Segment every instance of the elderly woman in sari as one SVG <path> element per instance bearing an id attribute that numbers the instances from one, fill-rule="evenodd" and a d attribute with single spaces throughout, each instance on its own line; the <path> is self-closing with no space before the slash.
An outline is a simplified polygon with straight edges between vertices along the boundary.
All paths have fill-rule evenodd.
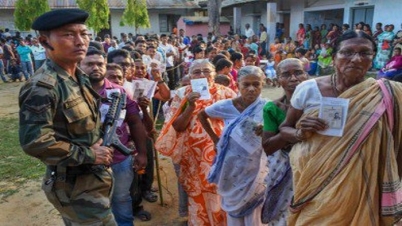
<path id="1" fill-rule="evenodd" d="M 335 70 L 335 74 L 305 81 L 297 87 L 291 100 L 291 105 L 285 121 L 280 128 L 282 137 L 290 143 L 299 142 L 294 145 L 290 154 L 290 161 L 293 174 L 294 197 L 291 203 L 291 210 L 288 220 L 288 225 L 391 225 L 400 220 L 402 211 L 401 182 L 400 178 L 401 168 L 401 144 L 402 134 L 401 127 L 402 111 L 400 111 L 402 90 L 401 84 L 386 80 L 377 80 L 365 77 L 366 72 L 371 68 L 372 60 L 376 50 L 376 45 L 372 37 L 361 31 L 348 31 L 340 36 L 334 47 L 333 58 Z M 320 111 L 325 114 L 335 104 L 332 104 L 346 99 L 350 100 L 348 104 L 341 106 L 343 123 L 337 128 L 344 131 L 339 137 L 321 134 L 334 129 L 330 119 L 326 120 L 318 117 Z M 319 106 L 325 100 L 334 101 L 326 106 Z M 330 97 L 337 99 L 324 99 Z"/>
<path id="2" fill-rule="evenodd" d="M 392 51 L 392 44 L 395 37 L 395 33 L 393 31 L 395 26 L 391 24 L 386 28 L 384 32 L 377 36 L 378 41 L 377 52 L 377 53 L 374 60 L 374 68 L 378 69 L 382 69 L 390 59 Z"/>
<path id="3" fill-rule="evenodd" d="M 227 213 L 228 226 L 248 226 L 265 225 L 261 223 L 261 210 L 266 186 L 265 179 L 268 172 L 266 165 L 266 156 L 261 145 L 261 137 L 255 134 L 255 130 L 262 122 L 262 110 L 266 102 L 260 96 L 265 76 L 263 72 L 259 67 L 253 66 L 246 66 L 241 68 L 238 74 L 238 86 L 241 95 L 231 100 L 223 100 L 216 103 L 201 111 L 198 117 L 204 128 L 216 145 L 217 151 L 217 156 L 211 169 L 208 179 L 211 183 L 215 183 L 218 188 L 218 193 L 222 198 L 222 207 Z M 213 120 L 223 119 L 225 123 L 224 131 L 222 135 L 216 133 L 213 129 Z"/>
<path id="4" fill-rule="evenodd" d="M 293 195 L 292 176 L 289 159 L 289 152 L 291 147 L 281 136 L 279 132 L 279 127 L 286 117 L 290 104 L 290 100 L 297 85 L 306 80 L 308 76 L 304 71 L 303 64 L 300 60 L 294 58 L 284 60 L 279 63 L 277 68 L 278 78 L 278 82 L 285 92 L 284 96 L 274 101 L 270 101 L 264 106 L 263 113 L 264 122 L 263 129 L 262 145 L 266 154 L 268 155 L 268 166 L 269 172 L 267 180 L 266 200 L 265 200 L 262 212 L 262 222 L 268 223 L 273 226 L 287 226 L 288 207 Z"/>
<path id="5" fill-rule="evenodd" d="M 214 83 L 215 67 L 206 59 L 203 60 L 194 60 L 190 68 L 190 79 L 207 78 L 209 87 L 210 99 L 200 99 L 200 93 L 193 91 L 191 86 L 186 86 L 178 89 L 170 107 L 170 114 L 166 117 L 168 118 L 155 145 L 157 150 L 164 155 L 172 157 L 173 162 L 180 165 L 179 181 L 188 195 L 189 208 L 188 209 L 188 225 L 226 225 L 226 213 L 221 209 L 220 202 L 220 197 L 217 193 L 215 185 L 211 184 L 206 179 L 216 153 L 214 149 L 214 142 L 206 133 L 197 117 L 198 113 L 219 100 L 235 98 L 236 94 L 231 89 Z M 219 135 L 223 128 L 223 120 L 217 119 L 212 121 L 214 131 Z"/>

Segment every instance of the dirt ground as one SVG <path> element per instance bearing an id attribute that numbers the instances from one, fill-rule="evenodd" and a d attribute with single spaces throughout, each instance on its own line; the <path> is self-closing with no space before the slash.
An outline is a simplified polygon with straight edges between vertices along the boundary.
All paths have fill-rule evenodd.
<path id="1" fill-rule="evenodd" d="M 5 198 L 0 196 L 0 225 L 5 226 L 25 225 L 28 226 L 38 226 L 49 225 L 54 226 L 63 225 L 60 215 L 46 199 L 40 187 L 41 180 L 32 180 L 18 187 L 14 184 L 4 182 L 0 182 L 0 188 L 9 187 L 18 188 L 18 192 Z M 158 225 L 168 226 L 185 225 L 186 219 L 178 216 L 178 211 L 177 180 L 173 168 L 173 166 L 169 158 L 163 156 L 159 156 L 160 171 L 164 205 L 161 205 L 160 200 L 155 203 L 150 203 L 143 201 L 144 208 L 152 214 L 152 220 L 147 222 L 142 222 L 137 219 L 135 221 L 135 225 L 140 226 L 160 226 Z M 10 83 L 6 84 L 0 83 L 0 117 L 18 117 L 18 96 L 19 90 L 23 83 Z M 281 88 L 264 87 L 263 94 L 263 98 L 275 99 L 284 94 Z M 157 187 L 156 176 L 154 186 Z"/>

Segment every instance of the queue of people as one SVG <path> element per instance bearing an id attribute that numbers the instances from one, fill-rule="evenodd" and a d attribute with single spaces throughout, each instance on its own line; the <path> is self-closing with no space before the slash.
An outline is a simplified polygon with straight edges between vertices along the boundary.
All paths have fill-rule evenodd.
<path id="1" fill-rule="evenodd" d="M 366 79 L 365 74 L 372 66 L 378 51 L 378 43 L 365 31 L 351 30 L 338 34 L 334 27 L 321 60 L 330 55 L 335 73 L 308 80 L 309 62 L 307 52 L 288 41 L 282 50 L 280 36 L 270 50 L 277 51 L 270 58 L 270 69 L 259 67 L 258 45 L 251 27 L 247 26 L 248 46 L 237 39 L 216 37 L 207 43 L 200 37 L 188 38 L 181 29 L 178 35 L 149 36 L 121 34 L 121 42 L 113 44 L 108 34 L 103 40 L 91 41 L 85 22 L 89 14 L 77 8 L 47 12 L 36 19 L 31 28 L 39 31 L 38 42 L 45 48 L 47 59 L 33 77 L 29 75 L 20 92 L 20 143 L 26 153 L 43 161 L 47 168 L 42 187 L 48 199 L 60 213 L 66 225 L 133 225 L 134 218 L 149 222 L 152 215 L 141 206 L 142 201 L 157 202 L 158 196 L 152 186 L 154 179 L 154 147 L 161 154 L 171 157 L 177 174 L 180 204 L 179 215 L 188 219 L 188 225 L 232 225 L 237 226 L 274 225 L 392 225 L 402 218 L 402 204 L 400 178 L 400 141 L 402 137 L 399 126 L 402 85 L 389 80 Z M 119 140 L 133 153 L 127 156 L 103 143 L 101 128 L 112 104 L 107 100 L 113 92 L 125 98 L 125 110 L 120 116 L 117 132 Z M 275 101 L 261 94 L 266 80 L 282 88 L 284 95 Z M 300 34 L 299 45 L 312 45 L 321 41 L 322 37 Z M 158 136 L 154 122 L 160 115 L 160 108 L 164 111 L 164 124 Z M 18 48 L 21 55 L 29 51 L 23 41 Z M 153 89 L 139 88 L 150 83 Z M 306 25 L 306 31 L 319 30 Z M 399 58 L 394 57 L 392 65 L 397 64 Z M 342 133 L 327 133 L 334 130 Z"/>

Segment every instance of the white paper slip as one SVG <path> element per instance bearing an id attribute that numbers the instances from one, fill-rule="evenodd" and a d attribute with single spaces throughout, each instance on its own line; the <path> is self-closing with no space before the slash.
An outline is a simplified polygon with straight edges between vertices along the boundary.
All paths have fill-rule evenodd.
<path id="1" fill-rule="evenodd" d="M 347 118 L 349 102 L 349 99 L 337 98 L 323 97 L 321 102 L 319 114 L 319 118 L 324 119 L 328 124 L 329 128 L 323 131 L 317 132 L 324 135 L 342 137 Z"/>
<path id="2" fill-rule="evenodd" d="M 201 100 L 211 99 L 211 96 L 209 92 L 208 80 L 205 78 L 202 78 L 198 79 L 194 79 L 190 80 L 193 92 L 197 92 L 200 93 L 201 96 L 200 99 Z"/>
<path id="3" fill-rule="evenodd" d="M 233 130 L 230 136 L 244 149 L 250 154 L 251 154 L 261 146 L 261 137 L 255 135 L 255 128 L 259 124 L 249 117 L 247 117 L 247 118 L 236 125 L 236 126 Z"/>
<path id="4" fill-rule="evenodd" d="M 134 80 L 132 81 L 133 87 L 133 99 L 136 100 L 140 97 L 144 96 L 148 98 L 148 99 L 152 99 L 154 95 L 156 89 L 157 83 L 154 81 L 153 81 L 146 79 L 142 79 L 140 80 Z"/>

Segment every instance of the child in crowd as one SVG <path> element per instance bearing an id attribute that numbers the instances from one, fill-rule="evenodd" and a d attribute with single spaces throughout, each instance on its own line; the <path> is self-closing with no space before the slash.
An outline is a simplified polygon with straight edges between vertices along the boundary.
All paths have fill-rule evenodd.
<path id="1" fill-rule="evenodd" d="M 250 53 L 246 55 L 245 60 L 245 66 L 255 66 L 257 61 L 257 56 L 254 54 L 250 54 Z"/>
<path id="2" fill-rule="evenodd" d="M 11 60 L 10 63 L 11 63 L 9 68 L 9 72 L 11 75 L 11 79 L 14 83 L 17 80 L 22 81 L 22 69 L 20 65 L 18 65 L 16 60 Z"/>
<path id="3" fill-rule="evenodd" d="M 309 75 L 314 75 L 316 74 L 317 64 L 317 55 L 314 48 L 310 48 L 307 52 L 306 54 L 306 58 L 310 61 L 310 70 L 308 72 Z"/>
<path id="4" fill-rule="evenodd" d="M 215 80 L 215 83 L 228 87 L 230 86 L 230 78 L 228 76 L 224 75 L 220 74 L 222 75 L 218 75 L 216 76 L 214 82 Z"/>
<path id="5" fill-rule="evenodd" d="M 303 62 L 303 66 L 306 73 L 307 72 L 310 70 L 310 62 L 305 56 L 307 52 L 307 50 L 303 48 L 297 48 L 295 52 L 296 56 L 296 58 L 297 58 Z"/>
<path id="6" fill-rule="evenodd" d="M 235 92 L 237 93 L 238 91 L 238 87 L 237 89 L 236 83 L 230 73 L 231 72 L 233 67 L 233 63 L 228 59 L 227 58 L 223 58 L 218 60 L 215 67 L 217 75 L 223 75 L 227 76 L 230 80 L 230 83 L 229 88 L 230 88 Z"/>
<path id="7" fill-rule="evenodd" d="M 265 67 L 266 82 L 267 86 L 268 85 L 272 84 L 274 87 L 277 86 L 277 77 L 275 67 L 275 62 L 273 57 L 272 54 L 270 54 L 267 59 L 268 61 Z M 278 86 L 279 88 L 279 85 Z"/>

